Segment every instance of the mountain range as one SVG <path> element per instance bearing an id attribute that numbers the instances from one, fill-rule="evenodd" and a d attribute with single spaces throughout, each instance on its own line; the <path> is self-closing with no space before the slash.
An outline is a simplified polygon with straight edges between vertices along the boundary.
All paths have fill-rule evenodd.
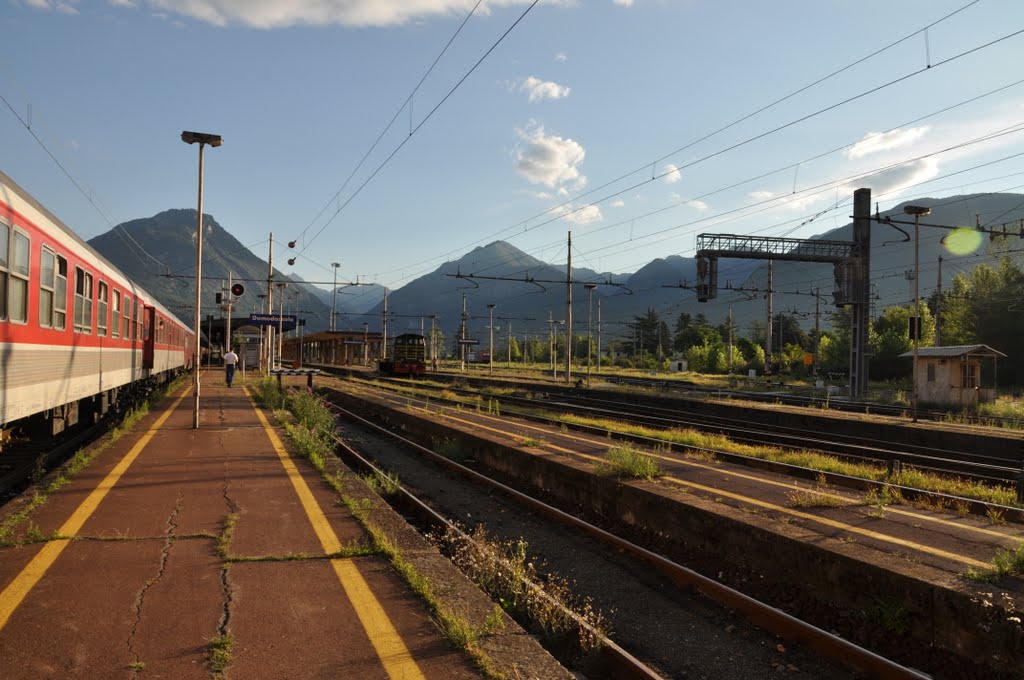
<path id="1" fill-rule="evenodd" d="M 430 328 L 431 320 L 449 336 L 458 330 L 465 298 L 470 336 L 485 338 L 491 314 L 498 335 L 546 334 L 549 320 L 564 321 L 566 308 L 565 267 L 545 263 L 501 240 L 475 249 L 387 294 L 389 334 Z M 742 334 L 747 334 L 752 324 L 766 320 L 767 262 L 757 260 L 725 259 L 719 260 L 719 297 L 706 303 L 697 302 L 690 287 L 697 280 L 695 259 L 670 254 L 628 274 L 599 273 L 585 268 L 573 268 L 573 281 L 597 284 L 590 290 L 581 285 L 573 286 L 573 314 L 576 333 L 585 333 L 588 315 L 597 323 L 599 309 L 606 338 L 627 334 L 625 323 L 653 308 L 671 327 L 679 313 L 703 314 L 713 323 L 721 323 L 731 311 Z M 178 209 L 127 222 L 89 241 L 99 252 L 152 293 L 187 323 L 191 322 L 195 273 L 195 210 Z M 269 265 L 231 235 L 212 216 L 204 215 L 203 310 L 220 315 L 213 296 L 232 278 L 247 288 L 233 312 L 236 318 L 263 310 Z M 876 314 L 888 306 L 910 303 L 914 253 L 913 226 L 875 223 L 872 228 L 872 282 Z M 782 261 L 773 263 L 774 312 L 798 315 L 804 328 L 812 328 L 817 301 L 823 328 L 828 326 L 833 280 L 833 265 Z M 978 194 L 913 201 L 933 210 L 922 224 L 1008 226 L 1012 239 L 1020 240 L 1018 223 L 1024 218 L 1024 196 L 1017 194 Z M 948 287 L 954 273 L 972 269 L 985 253 L 990 239 L 986 236 L 977 252 L 955 255 L 940 240 L 949 230 L 921 227 L 919 288 L 926 298 L 939 280 L 940 255 L 942 285 Z M 325 273 L 324 281 L 308 282 L 274 268 L 274 282 L 285 283 L 284 310 L 307 318 L 307 333 L 330 328 L 333 272 Z M 384 304 L 384 289 L 376 284 L 342 287 L 339 281 L 337 329 L 362 330 L 364 322 L 379 332 Z M 848 223 L 813 238 L 851 241 L 852 224 Z M 910 222 L 901 204 L 879 216 Z M 275 312 L 281 298 L 275 290 Z"/>

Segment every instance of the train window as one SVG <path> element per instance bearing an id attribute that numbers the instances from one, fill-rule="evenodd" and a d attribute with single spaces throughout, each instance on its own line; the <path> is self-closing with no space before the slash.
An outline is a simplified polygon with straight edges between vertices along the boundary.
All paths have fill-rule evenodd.
<path id="1" fill-rule="evenodd" d="M 53 327 L 58 330 L 65 330 L 66 326 L 67 301 L 68 285 L 68 263 L 66 258 L 56 254 L 56 265 L 54 291 L 54 308 Z"/>
<path id="2" fill-rule="evenodd" d="M 121 292 L 117 290 L 113 290 L 112 309 L 111 334 L 113 338 L 118 338 L 120 334 L 121 314 Z"/>
<path id="3" fill-rule="evenodd" d="M 7 317 L 7 287 L 8 275 L 10 227 L 5 223 L 0 221 L 0 320 L 5 320 Z"/>
<path id="4" fill-rule="evenodd" d="M 133 302 L 133 317 L 136 321 L 132 326 L 132 339 L 137 340 L 139 339 L 141 323 L 138 300 L 136 298 Z"/>
<path id="5" fill-rule="evenodd" d="M 122 335 L 123 339 L 128 340 L 130 339 L 131 318 L 131 304 L 132 302 L 125 293 L 124 299 L 123 312 L 124 312 L 123 321 L 123 330 Z"/>
<path id="6" fill-rule="evenodd" d="M 104 337 L 107 335 L 108 321 L 108 283 L 101 281 L 98 284 L 97 311 L 97 334 Z"/>
<path id="7" fill-rule="evenodd" d="M 53 323 L 54 291 L 54 283 L 56 272 L 56 257 L 53 252 L 44 246 L 41 250 L 40 265 L 40 280 L 39 311 L 38 322 L 40 327 L 52 327 Z"/>
<path id="8" fill-rule="evenodd" d="M 29 272 L 30 241 L 27 235 L 15 229 L 13 235 L 8 266 L 7 297 L 7 316 L 11 322 L 27 323 Z"/>
<path id="9" fill-rule="evenodd" d="M 91 333 L 92 329 L 93 279 L 92 275 L 76 266 L 75 271 L 74 328 L 76 332 L 85 333 Z"/>

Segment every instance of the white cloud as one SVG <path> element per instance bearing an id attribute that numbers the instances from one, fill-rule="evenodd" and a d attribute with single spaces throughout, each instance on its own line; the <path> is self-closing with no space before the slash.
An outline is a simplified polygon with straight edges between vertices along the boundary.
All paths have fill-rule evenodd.
<path id="1" fill-rule="evenodd" d="M 614 4 L 619 6 L 626 7 L 630 7 L 634 5 L 634 0 L 613 0 Z"/>
<path id="2" fill-rule="evenodd" d="M 872 189 L 873 195 L 879 195 L 892 192 L 896 192 L 934 177 L 939 173 L 938 162 L 935 158 L 924 158 L 857 179 L 855 183 L 857 188 L 868 187 Z M 852 191 L 855 187 L 850 186 L 843 189 Z"/>
<path id="3" fill-rule="evenodd" d="M 861 158 L 870 154 L 901 148 L 909 145 L 920 139 L 930 128 L 926 126 L 906 129 L 897 129 L 884 133 L 867 133 L 862 140 L 851 147 L 847 152 L 847 157 L 851 159 Z"/>
<path id="4" fill-rule="evenodd" d="M 559 52 L 554 56 L 555 61 L 564 62 L 568 61 L 568 54 L 565 52 Z"/>
<path id="5" fill-rule="evenodd" d="M 525 91 L 529 93 L 528 97 L 530 102 L 534 102 L 541 99 L 558 99 L 566 97 L 570 94 L 571 88 L 556 83 L 551 81 L 544 81 L 532 76 L 528 76 L 519 86 L 520 91 Z"/>
<path id="6" fill-rule="evenodd" d="M 138 7 L 138 0 L 108 0 L 112 6 L 118 7 L 133 8 Z"/>
<path id="7" fill-rule="evenodd" d="M 474 0 L 290 0 L 286 2 L 281 0 L 138 0 L 154 11 L 185 17 L 218 26 L 238 25 L 266 29 L 300 26 L 344 25 L 353 27 L 398 25 L 439 16 L 464 16 L 475 4 Z M 528 4 L 530 0 L 489 0 L 477 9 L 477 13 L 486 13 L 495 8 Z M 48 7 L 51 0 L 26 0 L 35 7 Z M 112 0 L 115 6 L 129 6 L 125 0 Z"/>
<path id="8" fill-rule="evenodd" d="M 74 15 L 78 15 L 79 11 L 72 5 L 68 3 L 64 2 L 57 2 L 56 7 L 57 11 L 65 14 Z"/>
<path id="9" fill-rule="evenodd" d="M 682 179 L 681 173 L 676 165 L 672 164 L 666 164 L 663 170 L 665 183 L 670 184 L 674 184 Z"/>
<path id="10" fill-rule="evenodd" d="M 625 202 L 621 199 L 617 199 L 610 203 L 610 207 L 617 208 L 625 207 Z"/>
<path id="11" fill-rule="evenodd" d="M 765 190 L 761 190 L 750 193 L 750 197 L 754 199 L 761 201 L 770 199 L 774 197 L 776 193 L 769 191 Z"/>
<path id="12" fill-rule="evenodd" d="M 586 155 L 584 148 L 574 140 L 553 135 L 546 136 L 543 126 L 532 124 L 525 130 L 516 130 L 522 142 L 514 151 L 514 170 L 533 184 L 543 184 L 551 188 L 561 185 L 570 184 L 573 191 L 582 188 L 587 182 L 586 177 L 580 173 L 579 168 Z"/>
<path id="13" fill-rule="evenodd" d="M 689 206 L 694 208 L 699 211 L 705 211 L 709 209 L 709 205 L 704 202 L 699 200 L 692 200 L 688 202 Z"/>
<path id="14" fill-rule="evenodd" d="M 583 226 L 588 225 L 603 219 L 603 215 L 599 207 L 595 205 L 587 205 L 577 209 L 572 206 L 563 206 L 557 211 L 560 216 L 567 221 Z"/>

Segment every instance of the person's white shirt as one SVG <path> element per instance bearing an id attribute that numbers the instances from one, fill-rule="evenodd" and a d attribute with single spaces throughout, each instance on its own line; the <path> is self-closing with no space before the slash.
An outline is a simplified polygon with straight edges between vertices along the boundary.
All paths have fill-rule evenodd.
<path id="1" fill-rule="evenodd" d="M 230 365 L 237 364 L 239 359 L 238 355 L 234 352 L 229 350 L 223 357 L 224 363 L 226 365 Z"/>

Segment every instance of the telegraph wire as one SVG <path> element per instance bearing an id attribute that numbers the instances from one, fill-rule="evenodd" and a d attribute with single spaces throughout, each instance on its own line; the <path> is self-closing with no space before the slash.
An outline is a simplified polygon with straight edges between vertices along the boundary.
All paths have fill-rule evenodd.
<path id="1" fill-rule="evenodd" d="M 540 0 L 534 0 L 516 20 L 462 77 L 420 122 L 410 132 L 373 172 L 345 201 L 316 233 L 310 241 L 303 246 L 303 250 L 309 247 L 332 222 L 337 216 L 388 163 L 404 146 L 480 65 L 504 40 L 537 4 Z"/>
<path id="2" fill-rule="evenodd" d="M 474 6 L 464 19 L 455 32 L 413 89 L 385 127 L 339 189 L 328 201 L 310 223 L 300 234 L 297 240 L 302 239 L 309 230 L 346 188 L 349 183 L 395 122 L 403 110 L 409 105 L 411 114 L 411 101 L 432 71 L 481 4 L 483 0 L 478 0 Z"/>

